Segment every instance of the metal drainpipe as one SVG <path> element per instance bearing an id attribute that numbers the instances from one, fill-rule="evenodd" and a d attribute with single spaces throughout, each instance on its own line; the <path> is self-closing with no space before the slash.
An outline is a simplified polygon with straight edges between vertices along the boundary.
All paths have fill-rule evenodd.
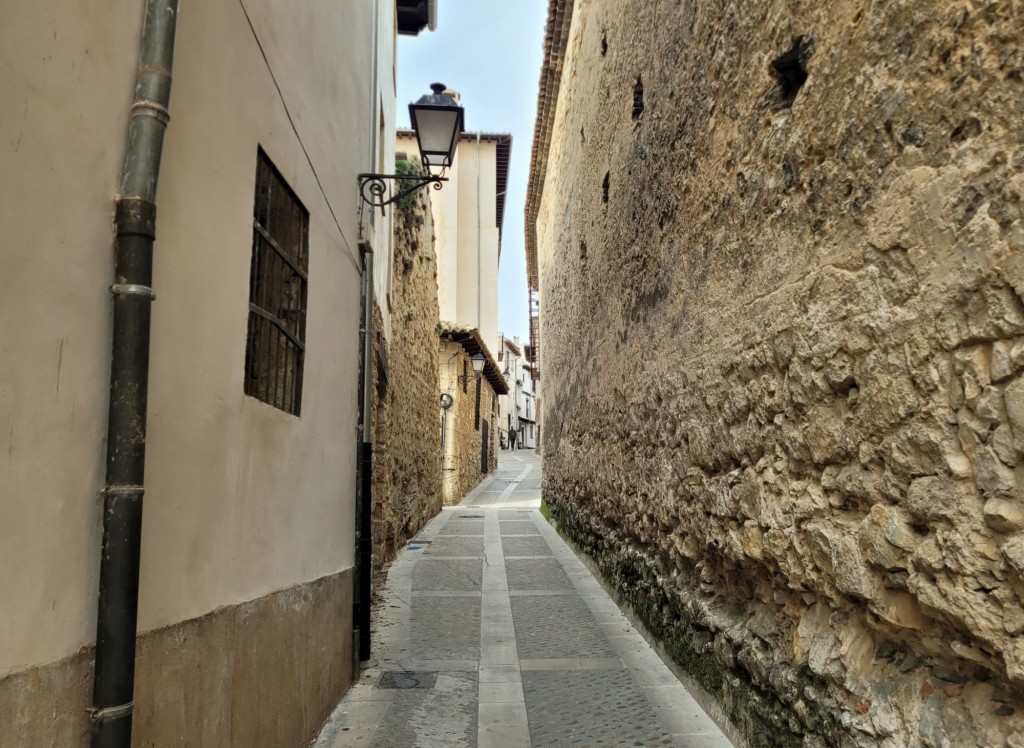
<path id="1" fill-rule="evenodd" d="M 362 425 L 360 463 L 360 498 L 357 537 L 358 565 L 356 624 L 358 631 L 359 661 L 364 662 L 371 658 L 371 639 L 370 630 L 372 587 L 372 513 L 373 507 L 372 484 L 372 399 L 374 363 L 373 358 L 373 251 L 369 244 L 364 244 L 364 309 L 362 354 L 363 364 L 363 376 L 360 421 Z"/>
<path id="2" fill-rule="evenodd" d="M 359 415 L 361 437 L 359 461 L 357 467 L 356 574 L 353 611 L 353 624 L 357 633 L 356 642 L 358 661 L 365 662 L 371 658 L 370 618 L 371 614 L 372 586 L 372 433 L 370 421 L 372 415 L 373 359 L 373 251 L 370 242 L 361 244 L 363 263 L 363 294 L 364 312 L 361 353 L 363 376 Z M 372 49 L 372 84 L 369 106 L 369 163 L 377 164 L 380 145 L 378 140 L 379 134 L 377 93 L 379 89 L 379 32 L 380 14 L 379 1 L 372 2 L 373 23 Z M 371 224 L 375 238 L 378 232 L 375 213 L 371 212 Z"/>
<path id="3" fill-rule="evenodd" d="M 155 296 L 152 289 L 152 260 L 156 214 L 155 198 L 168 111 L 178 0 L 146 0 L 135 95 L 128 122 L 127 145 L 115 215 L 115 281 L 113 285 L 113 334 L 107 441 L 106 487 L 104 491 L 103 540 L 100 574 L 92 718 L 95 725 L 92 744 L 95 748 L 129 748 L 131 744 L 145 454 L 151 303 Z"/>

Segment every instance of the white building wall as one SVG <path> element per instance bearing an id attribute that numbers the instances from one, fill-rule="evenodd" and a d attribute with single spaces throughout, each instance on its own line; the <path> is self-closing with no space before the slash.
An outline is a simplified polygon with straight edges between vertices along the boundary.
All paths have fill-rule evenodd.
<path id="1" fill-rule="evenodd" d="M 509 371 L 505 378 L 510 394 L 499 397 L 500 415 L 500 426 L 506 433 L 510 425 L 517 430 L 517 446 L 524 448 L 535 448 L 537 441 L 537 410 L 536 387 L 522 347 L 518 338 L 506 339 L 502 338 L 502 371 Z M 515 348 L 519 348 L 520 352 L 516 352 Z"/>
<path id="2" fill-rule="evenodd" d="M 497 143 L 486 140 L 477 141 L 474 134 L 466 133 L 460 142 L 453 166 L 446 174 L 448 180 L 441 190 L 430 190 L 435 230 L 435 250 L 437 254 L 440 318 L 479 329 L 489 350 L 498 351 L 500 344 L 497 324 L 498 314 L 498 273 L 500 242 L 496 221 L 497 163 Z M 412 158 L 418 158 L 418 148 L 414 137 L 402 136 L 397 139 L 397 149 Z"/>
<path id="3" fill-rule="evenodd" d="M 383 101 L 385 119 L 393 113 L 394 4 L 379 3 L 380 90 L 372 91 L 372 6 L 315 0 L 297 5 L 245 0 L 255 37 L 239 3 L 182 3 L 168 128 L 160 182 L 155 253 L 146 503 L 143 534 L 140 629 L 165 626 L 353 566 L 359 303 L 356 173 L 371 169 L 372 135 L 363 101 Z M 0 315 L 8 321 L 0 335 L 0 494 L 6 499 L 0 538 L 6 561 L 0 575 L 7 615 L 0 617 L 0 675 L 62 658 L 94 640 L 110 349 L 111 220 L 136 62 L 141 3 L 119 0 L 89 9 L 53 0 L 7 0 L 0 24 L 0 165 L 10 178 L 1 180 Z M 265 150 L 310 212 L 307 338 L 302 416 L 296 418 L 243 394 L 254 188 L 258 145 Z"/>

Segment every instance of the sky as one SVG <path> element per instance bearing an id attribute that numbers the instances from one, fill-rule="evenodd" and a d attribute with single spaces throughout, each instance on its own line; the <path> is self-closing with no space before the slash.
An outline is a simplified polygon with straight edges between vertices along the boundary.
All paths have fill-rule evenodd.
<path id="1" fill-rule="evenodd" d="M 499 331 L 509 337 L 518 336 L 522 342 L 528 342 L 529 316 L 525 266 L 524 211 L 547 12 L 548 0 L 438 0 L 437 31 L 425 30 L 415 37 L 399 36 L 397 60 L 397 123 L 400 128 L 409 126 L 407 104 L 429 92 L 430 83 L 439 82 L 460 93 L 465 113 L 465 130 L 513 134 L 508 186 L 502 231 L 502 247 L 499 271 Z"/>

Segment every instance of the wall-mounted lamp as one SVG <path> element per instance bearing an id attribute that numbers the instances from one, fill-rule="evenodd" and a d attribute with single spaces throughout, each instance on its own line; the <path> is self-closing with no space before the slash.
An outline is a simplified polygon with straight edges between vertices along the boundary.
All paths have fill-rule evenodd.
<path id="1" fill-rule="evenodd" d="M 473 379 L 479 379 L 484 369 L 486 359 L 482 353 L 476 353 L 471 359 L 474 374 L 473 375 Z M 469 375 L 459 375 L 458 380 L 464 383 L 468 383 Z"/>
<path id="2" fill-rule="evenodd" d="M 433 93 L 422 96 L 416 103 L 409 105 L 411 125 L 416 135 L 423 165 L 427 173 L 423 175 L 387 174 L 364 173 L 357 176 L 362 201 L 374 207 L 384 207 L 430 184 L 440 190 L 443 182 L 448 181 L 444 174 L 453 164 L 456 149 L 463 130 L 464 120 L 464 110 L 450 94 L 445 93 L 446 87 L 440 83 L 430 85 Z M 431 172 L 431 167 L 439 167 L 442 171 L 438 175 Z M 392 195 L 392 185 L 399 190 Z"/>

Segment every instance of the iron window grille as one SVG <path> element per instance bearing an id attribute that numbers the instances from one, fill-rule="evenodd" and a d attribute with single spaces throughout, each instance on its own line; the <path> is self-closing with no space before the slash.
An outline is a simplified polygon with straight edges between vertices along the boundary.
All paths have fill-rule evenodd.
<path id="1" fill-rule="evenodd" d="M 305 344 L 305 330 L 307 306 L 309 213 L 261 147 L 258 152 L 254 209 L 248 328 L 245 367 L 245 393 L 293 415 L 300 416 Z"/>

